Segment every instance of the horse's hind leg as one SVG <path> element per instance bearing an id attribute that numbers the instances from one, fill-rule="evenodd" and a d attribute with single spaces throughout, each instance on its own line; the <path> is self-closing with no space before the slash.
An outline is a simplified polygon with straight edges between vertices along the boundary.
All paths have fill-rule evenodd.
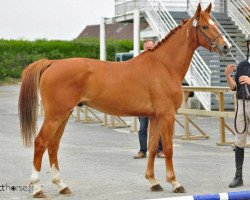
<path id="1" fill-rule="evenodd" d="M 158 147 L 160 138 L 159 126 L 158 122 L 156 118 L 151 118 L 150 121 L 149 141 L 149 145 L 148 146 L 149 152 L 148 163 L 145 177 L 149 180 L 151 186 L 151 190 L 154 191 L 160 191 L 164 190 L 162 188 L 156 179 L 154 175 L 154 163 L 157 152 Z"/>
<path id="2" fill-rule="evenodd" d="M 69 188 L 67 186 L 62 180 L 59 173 L 59 169 L 58 160 L 57 156 L 60 142 L 62 136 L 64 132 L 65 127 L 70 115 L 62 122 L 62 123 L 59 127 L 54 136 L 51 142 L 48 147 L 48 151 L 50 163 L 52 178 L 52 182 L 58 186 L 60 190 L 60 194 L 71 194 L 71 192 Z"/>
<path id="3" fill-rule="evenodd" d="M 39 174 L 41 170 L 42 157 L 49 144 L 54 136 L 55 133 L 65 117 L 63 117 L 63 119 L 57 115 L 52 116 L 54 117 L 46 117 L 38 135 L 37 136 L 34 142 L 34 151 L 33 168 L 30 181 L 31 185 L 33 185 L 33 197 L 38 198 L 46 197 L 45 196 L 41 187 Z M 65 116 L 66 115 L 61 113 L 60 112 L 61 116 Z"/>

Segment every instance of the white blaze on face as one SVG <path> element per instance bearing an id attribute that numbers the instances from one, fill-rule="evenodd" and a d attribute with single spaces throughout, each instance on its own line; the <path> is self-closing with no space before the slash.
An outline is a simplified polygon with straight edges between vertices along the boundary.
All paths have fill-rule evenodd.
<path id="1" fill-rule="evenodd" d="M 209 20 L 209 24 L 213 26 L 216 24 L 210 19 Z"/>

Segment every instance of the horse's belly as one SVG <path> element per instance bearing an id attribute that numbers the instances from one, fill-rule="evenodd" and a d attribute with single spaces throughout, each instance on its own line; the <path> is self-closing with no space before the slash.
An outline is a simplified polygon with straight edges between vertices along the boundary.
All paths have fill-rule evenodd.
<path id="1" fill-rule="evenodd" d="M 154 112 L 152 107 L 151 105 L 144 102 L 139 103 L 139 102 L 131 102 L 122 101 L 124 102 L 108 101 L 108 102 L 103 100 L 101 101 L 96 100 L 92 101 L 86 102 L 87 105 L 100 111 L 111 115 L 122 116 L 150 116 L 154 115 Z"/>

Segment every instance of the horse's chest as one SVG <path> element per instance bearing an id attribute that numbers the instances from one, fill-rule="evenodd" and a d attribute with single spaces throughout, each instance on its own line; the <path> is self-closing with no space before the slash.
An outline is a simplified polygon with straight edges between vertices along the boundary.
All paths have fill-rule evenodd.
<path id="1" fill-rule="evenodd" d="M 179 108 L 182 102 L 183 97 L 182 92 L 182 91 L 181 87 L 171 87 L 173 88 L 168 88 L 165 92 L 166 98 L 165 96 L 166 100 L 166 102 L 168 105 L 172 105 L 171 104 L 177 109 Z"/>

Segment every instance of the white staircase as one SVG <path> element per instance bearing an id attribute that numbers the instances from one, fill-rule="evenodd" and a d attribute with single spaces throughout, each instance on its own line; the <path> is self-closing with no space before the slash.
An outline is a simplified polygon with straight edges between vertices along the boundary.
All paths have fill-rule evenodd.
<path id="1" fill-rule="evenodd" d="M 228 3 L 228 13 L 229 15 L 232 19 L 239 27 L 245 35 L 249 35 L 250 33 L 250 5 L 246 2 L 243 0 L 229 0 Z"/>

